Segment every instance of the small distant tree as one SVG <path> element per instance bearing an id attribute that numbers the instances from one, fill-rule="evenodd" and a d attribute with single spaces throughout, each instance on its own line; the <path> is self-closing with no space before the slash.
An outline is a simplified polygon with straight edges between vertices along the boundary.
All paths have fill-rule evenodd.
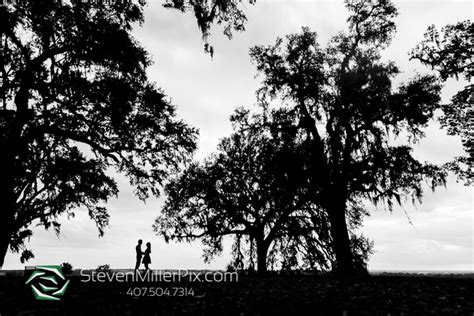
<path id="1" fill-rule="evenodd" d="M 68 263 L 69 262 L 65 262 L 61 264 L 62 271 L 65 275 L 69 275 L 72 274 L 73 268 L 72 264 Z"/>
<path id="2" fill-rule="evenodd" d="M 101 272 L 108 273 L 112 270 L 111 269 L 109 264 L 102 264 L 104 265 L 100 265 L 94 270 L 97 272 Z"/>
<path id="3" fill-rule="evenodd" d="M 281 101 L 287 106 L 292 106 L 300 121 L 300 126 L 311 138 L 312 180 L 316 188 L 313 192 L 319 204 L 328 216 L 336 259 L 335 272 L 341 275 L 351 275 L 355 273 L 357 260 L 351 247 L 351 240 L 348 225 L 348 214 L 354 204 L 358 210 L 363 210 L 363 201 L 368 200 L 375 204 L 384 203 L 391 211 L 394 203 L 401 203 L 405 198 L 421 202 L 424 182 L 428 183 L 432 189 L 445 183 L 446 172 L 439 166 L 418 161 L 412 154 L 411 144 L 420 140 L 424 135 L 423 131 L 439 106 L 441 85 L 434 76 L 418 76 L 397 88 L 392 87 L 392 79 L 400 72 L 393 62 L 383 62 L 379 51 L 389 44 L 395 30 L 394 18 L 398 13 L 391 1 L 356 1 L 346 0 L 346 6 L 350 12 L 348 32 L 338 34 L 330 42 L 327 48 L 321 48 L 317 41 L 317 35 L 306 28 L 299 34 L 288 35 L 285 40 L 279 38 L 274 45 L 251 48 L 251 56 L 263 80 L 259 95 L 262 100 Z M 390 140 L 398 136 L 407 136 L 406 143 L 396 145 Z"/>
<path id="4" fill-rule="evenodd" d="M 474 74 L 474 24 L 469 19 L 452 25 L 447 25 L 438 31 L 434 25 L 430 26 L 424 35 L 425 39 L 412 51 L 411 58 L 419 61 L 437 71 L 443 82 L 449 78 L 459 79 L 461 77 L 470 82 Z M 442 106 L 443 115 L 440 118 L 441 125 L 446 129 L 449 135 L 459 135 L 467 155 L 466 156 L 456 157 L 454 161 L 448 163 L 447 167 L 458 175 L 460 179 L 464 180 L 466 184 L 474 184 L 474 140 L 473 135 L 474 125 L 473 121 L 474 117 L 474 84 L 470 83 L 452 97 L 451 103 Z"/>
<path id="5" fill-rule="evenodd" d="M 204 258 L 207 262 L 222 251 L 222 242 L 225 235 L 234 236 L 233 255 L 233 268 L 242 269 L 246 259 L 249 267 L 253 266 L 255 257 L 258 272 L 263 273 L 267 270 L 269 254 L 282 260 L 281 267 L 294 267 L 303 262 L 312 268 L 329 269 L 333 261 L 327 218 L 316 203 L 308 174 L 312 155 L 305 135 L 300 132 L 291 111 L 270 111 L 265 108 L 262 114 L 251 115 L 249 111 L 240 109 L 231 118 L 235 132 L 220 142 L 217 152 L 202 163 L 195 163 L 166 186 L 167 199 L 160 215 L 155 221 L 154 230 L 167 240 L 188 241 L 200 239 L 205 246 Z M 367 253 L 368 247 L 361 251 Z M 356 224 L 356 220 L 350 222 Z"/>

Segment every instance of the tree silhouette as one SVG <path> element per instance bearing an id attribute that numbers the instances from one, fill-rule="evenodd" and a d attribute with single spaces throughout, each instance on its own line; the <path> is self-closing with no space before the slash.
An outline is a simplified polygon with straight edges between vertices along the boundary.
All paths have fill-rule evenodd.
<path id="1" fill-rule="evenodd" d="M 451 25 L 447 25 L 439 32 L 434 25 L 429 27 L 425 34 L 425 39 L 411 52 L 411 58 L 419 60 L 424 64 L 430 66 L 439 73 L 440 77 L 444 81 L 450 78 L 454 78 L 458 79 L 459 75 L 469 82 L 470 82 L 474 74 L 474 23 L 468 20 Z M 447 164 L 448 168 L 453 171 L 468 184 L 474 184 L 474 142 L 472 134 L 474 113 L 473 106 L 474 85 L 470 83 L 462 90 L 452 97 L 451 104 L 447 104 L 442 107 L 443 115 L 440 119 L 442 126 L 447 129 L 448 135 L 460 135 L 467 156 L 458 157 L 453 161 Z"/>
<path id="2" fill-rule="evenodd" d="M 175 117 L 175 109 L 161 90 L 148 80 L 145 69 L 152 63 L 149 56 L 131 35 L 132 27 L 143 22 L 143 5 L 129 1 L 107 6 L 90 3 L 34 0 L 18 2 L 14 4 L 0 7 L 2 53 L 1 58 L 2 84 L 0 119 L 0 145 L 3 151 L 0 156 L 1 182 L 0 195 L 2 203 L 0 226 L 0 267 L 9 248 L 13 251 L 23 250 L 22 261 L 32 256 L 31 252 L 25 249 L 24 240 L 31 236 L 30 225 L 34 222 L 47 228 L 52 226 L 59 233 L 58 217 L 62 214 L 72 216 L 75 209 L 86 209 L 102 235 L 109 218 L 104 202 L 117 193 L 117 185 L 109 171 L 112 166 L 127 177 L 142 200 L 151 194 L 158 195 L 160 185 L 170 172 L 174 172 L 184 163 L 195 148 L 196 131 Z"/>
<path id="3" fill-rule="evenodd" d="M 243 267 L 246 258 L 250 267 L 255 255 L 258 270 L 261 274 L 267 270 L 269 253 L 273 259 L 283 258 L 281 265 L 284 269 L 298 266 L 301 261 L 303 266 L 325 270 L 331 267 L 334 260 L 328 227 L 328 218 L 315 201 L 308 170 L 311 166 L 311 154 L 306 135 L 299 130 L 293 113 L 284 109 L 272 111 L 265 107 L 261 114 L 251 114 L 248 110 L 238 109 L 231 119 L 234 129 L 234 133 L 220 142 L 217 152 L 202 163 L 195 163 L 166 186 L 167 199 L 161 214 L 155 221 L 154 228 L 157 233 L 164 236 L 165 240 L 190 241 L 200 238 L 206 247 L 204 257 L 207 262 L 222 251 L 223 236 L 234 235 L 234 266 Z M 362 237 L 353 235 L 354 245 L 359 253 L 367 255 L 370 250 L 370 244 Z M 360 223 L 361 212 L 351 212 L 350 221 L 355 229 Z"/>
<path id="4" fill-rule="evenodd" d="M 347 224 L 348 204 L 360 205 L 366 199 L 376 204 L 383 203 L 392 211 L 394 201 L 401 204 L 403 198 L 411 197 L 413 201 L 422 199 L 423 184 L 426 180 L 432 188 L 445 183 L 445 172 L 438 166 L 421 163 L 413 157 L 410 145 L 423 137 L 423 129 L 432 117 L 439 101 L 440 85 L 434 76 L 419 76 L 395 89 L 392 86 L 392 79 L 399 72 L 393 62 L 384 63 L 380 56 L 380 49 L 388 45 L 395 29 L 393 19 L 398 12 L 390 1 L 346 1 L 346 6 L 350 11 L 348 32 L 339 34 L 332 39 L 325 50 L 317 44 L 316 34 L 304 27 L 302 33 L 287 36 L 286 40 L 278 39 L 275 45 L 266 47 L 258 46 L 251 49 L 251 57 L 263 79 L 263 85 L 258 94 L 262 100 L 282 100 L 293 107 L 300 119 L 300 126 L 311 136 L 313 182 L 318 183 L 314 193 L 329 219 L 336 262 L 335 271 L 342 275 L 354 274 L 354 255 L 351 250 Z M 390 137 L 405 136 L 409 138 L 405 145 L 397 145 L 390 141 Z"/>

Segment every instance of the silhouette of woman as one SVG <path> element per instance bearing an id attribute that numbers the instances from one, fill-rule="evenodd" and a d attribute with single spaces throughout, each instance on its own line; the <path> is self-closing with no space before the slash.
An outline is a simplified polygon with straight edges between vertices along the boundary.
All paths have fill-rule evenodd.
<path id="1" fill-rule="evenodd" d="M 144 254 L 144 256 L 142 262 L 144 265 L 146 270 L 150 270 L 149 269 L 148 265 L 151 263 L 151 259 L 150 255 L 151 251 L 151 243 L 149 242 L 146 243 L 146 248 Z"/>

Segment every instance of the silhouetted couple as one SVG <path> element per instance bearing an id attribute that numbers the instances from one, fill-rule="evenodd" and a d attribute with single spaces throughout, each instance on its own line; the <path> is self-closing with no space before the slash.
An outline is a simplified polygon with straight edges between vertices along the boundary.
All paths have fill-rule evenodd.
<path id="1" fill-rule="evenodd" d="M 149 270 L 149 266 L 148 266 L 151 262 L 151 256 L 150 258 L 151 248 L 151 243 L 147 241 L 145 252 L 142 252 L 141 248 L 142 242 L 140 238 L 136 247 L 136 261 L 135 270 L 137 271 L 139 268 L 141 263 L 143 263 L 145 267 L 146 270 Z"/>

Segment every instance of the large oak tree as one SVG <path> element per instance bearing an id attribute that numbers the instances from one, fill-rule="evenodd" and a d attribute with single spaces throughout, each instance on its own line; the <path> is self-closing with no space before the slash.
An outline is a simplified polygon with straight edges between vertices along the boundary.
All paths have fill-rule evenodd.
<path id="1" fill-rule="evenodd" d="M 127 177 L 142 200 L 151 194 L 158 195 L 160 185 L 170 172 L 174 172 L 184 163 L 195 148 L 196 131 L 177 118 L 175 108 L 160 89 L 147 79 L 146 70 L 151 63 L 149 55 L 131 35 L 132 27 L 143 23 L 143 4 L 132 2 L 118 2 L 113 5 L 59 1 L 34 0 L 17 2 L 0 8 L 2 50 L 0 64 L 2 82 L 0 118 L 0 198 L 1 202 L 0 239 L 0 267 L 8 249 L 15 251 L 23 250 L 22 260 L 31 257 L 31 252 L 25 249 L 24 240 L 31 235 L 30 225 L 35 222 L 47 228 L 52 225 L 59 232 L 58 217 L 62 214 L 73 215 L 74 210 L 81 208 L 86 209 L 102 234 L 109 218 L 104 202 L 117 193 L 117 185 L 109 171 L 113 168 Z"/>
<path id="2" fill-rule="evenodd" d="M 259 91 L 260 99 L 282 101 L 288 106 L 292 106 L 299 116 L 302 127 L 311 137 L 313 164 L 313 181 L 318 184 L 314 192 L 321 206 L 328 215 L 336 260 L 336 272 L 342 275 L 354 274 L 354 255 L 351 249 L 347 223 L 348 205 L 369 200 L 376 204 L 384 201 L 391 211 L 394 202 L 401 203 L 404 197 L 421 200 L 425 180 L 432 188 L 444 184 L 446 174 L 440 167 L 418 161 L 412 154 L 411 144 L 424 136 L 423 131 L 439 106 L 441 84 L 432 76 L 418 76 L 396 88 L 391 83 L 399 71 L 394 62 L 383 62 L 379 52 L 389 44 L 395 30 L 394 18 L 398 12 L 390 1 L 345 1 L 350 14 L 348 20 L 348 31 L 340 33 L 332 39 L 326 48 L 319 46 L 315 33 L 306 28 L 299 34 L 292 34 L 270 46 L 258 46 L 251 49 L 251 56 L 263 80 L 263 86 Z M 406 136 L 407 140 L 400 145 L 389 140 L 398 136 Z"/>

